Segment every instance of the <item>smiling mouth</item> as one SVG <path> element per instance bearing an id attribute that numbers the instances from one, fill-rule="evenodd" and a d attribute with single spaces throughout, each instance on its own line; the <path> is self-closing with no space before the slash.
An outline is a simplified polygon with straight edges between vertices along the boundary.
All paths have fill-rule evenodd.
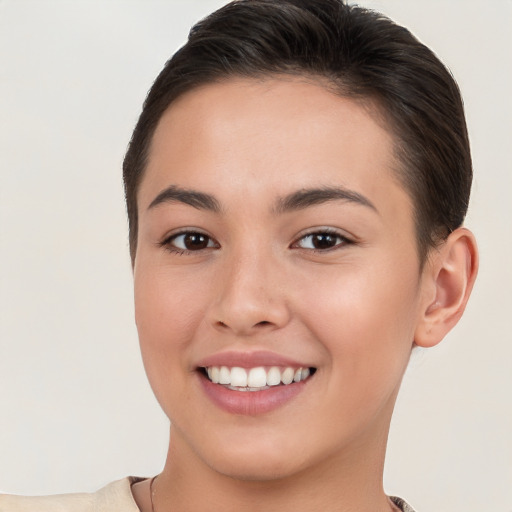
<path id="1" fill-rule="evenodd" d="M 310 367 L 301 367 L 297 368 L 289 367 L 276 367 L 278 366 L 266 367 L 261 366 L 250 368 L 219 366 L 200 367 L 199 370 L 210 382 L 217 384 L 234 391 L 243 391 L 253 392 L 266 390 L 278 386 L 287 386 L 307 380 L 316 372 L 316 368 Z"/>

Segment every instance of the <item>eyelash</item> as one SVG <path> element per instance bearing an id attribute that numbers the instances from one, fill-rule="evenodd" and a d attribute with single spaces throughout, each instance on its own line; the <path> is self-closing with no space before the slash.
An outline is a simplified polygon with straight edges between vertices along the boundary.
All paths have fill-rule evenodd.
<path id="1" fill-rule="evenodd" d="M 303 249 L 309 251 L 317 253 L 324 253 L 340 249 L 345 246 L 356 243 L 354 241 L 343 235 L 335 229 L 331 228 L 319 228 L 304 234 L 295 242 L 292 245 L 293 248 Z M 340 240 L 337 244 L 332 247 L 322 249 L 316 248 L 304 248 L 298 247 L 298 243 L 308 238 L 314 237 L 315 236 L 326 236 L 335 238 Z"/>
<path id="2" fill-rule="evenodd" d="M 182 255 L 186 254 L 190 254 L 203 251 L 207 249 L 217 248 L 221 246 L 217 243 L 214 239 L 208 235 L 199 231 L 191 230 L 186 230 L 174 234 L 168 237 L 158 244 L 163 247 L 170 252 L 176 254 Z M 185 237 L 188 236 L 195 236 L 204 237 L 207 241 L 207 246 L 203 248 L 197 250 L 193 250 L 181 248 L 174 246 L 173 243 L 180 237 Z"/>
<path id="3" fill-rule="evenodd" d="M 301 249 L 318 253 L 323 253 L 333 251 L 348 245 L 356 243 L 334 229 L 330 228 L 321 228 L 302 235 L 296 241 L 292 243 L 290 247 L 296 249 Z M 176 233 L 168 237 L 158 244 L 167 250 L 172 253 L 181 255 L 190 254 L 197 252 L 201 252 L 205 250 L 219 248 L 220 246 L 213 238 L 199 231 L 189 230 Z M 298 243 L 314 236 L 324 236 L 336 238 L 340 241 L 331 247 L 321 249 L 312 247 L 308 248 L 300 247 Z M 204 237 L 207 241 L 206 247 L 201 248 L 194 250 L 176 247 L 173 243 L 180 237 L 185 237 L 188 236 L 195 236 Z"/>

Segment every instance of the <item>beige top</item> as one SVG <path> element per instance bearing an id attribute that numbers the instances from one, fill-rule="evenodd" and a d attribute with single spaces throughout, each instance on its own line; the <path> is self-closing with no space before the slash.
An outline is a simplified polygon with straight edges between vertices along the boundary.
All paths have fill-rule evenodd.
<path id="1" fill-rule="evenodd" d="M 131 491 L 131 483 L 141 480 L 138 478 L 128 477 L 113 482 L 94 493 L 80 493 L 33 497 L 29 496 L 0 495 L 0 512 L 140 512 L 136 504 Z"/>
<path id="2" fill-rule="evenodd" d="M 81 493 L 34 497 L 28 496 L 0 495 L 0 512 L 140 512 L 134 500 L 131 490 L 131 484 L 140 480 L 142 478 L 128 477 L 111 483 L 94 493 Z M 410 506 L 399 498 L 391 497 L 392 501 L 404 512 L 415 512 Z"/>

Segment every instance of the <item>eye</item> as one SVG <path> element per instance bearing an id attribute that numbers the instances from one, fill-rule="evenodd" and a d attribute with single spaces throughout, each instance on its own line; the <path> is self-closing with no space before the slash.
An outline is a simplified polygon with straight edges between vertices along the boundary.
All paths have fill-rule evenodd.
<path id="1" fill-rule="evenodd" d="M 183 232 L 173 235 L 168 238 L 161 244 L 174 252 L 184 253 L 185 252 L 194 252 L 212 248 L 217 248 L 218 244 L 210 237 L 204 233 L 196 232 Z"/>
<path id="2" fill-rule="evenodd" d="M 350 240 L 338 233 L 327 231 L 317 231 L 319 232 L 310 233 L 300 238 L 293 246 L 303 249 L 322 251 L 339 248 L 341 246 L 352 243 Z"/>

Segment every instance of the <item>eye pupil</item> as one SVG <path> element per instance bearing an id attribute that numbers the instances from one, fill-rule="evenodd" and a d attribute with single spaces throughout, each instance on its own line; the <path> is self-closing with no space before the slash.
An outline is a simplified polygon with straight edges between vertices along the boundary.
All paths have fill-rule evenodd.
<path id="1" fill-rule="evenodd" d="M 199 233 L 190 233 L 184 236 L 183 242 L 187 250 L 198 250 L 207 248 L 209 240 L 207 236 Z"/>
<path id="2" fill-rule="evenodd" d="M 317 249 L 324 249 L 331 248 L 335 246 L 337 242 L 337 237 L 326 233 L 320 233 L 313 235 L 312 240 L 313 246 Z"/>

